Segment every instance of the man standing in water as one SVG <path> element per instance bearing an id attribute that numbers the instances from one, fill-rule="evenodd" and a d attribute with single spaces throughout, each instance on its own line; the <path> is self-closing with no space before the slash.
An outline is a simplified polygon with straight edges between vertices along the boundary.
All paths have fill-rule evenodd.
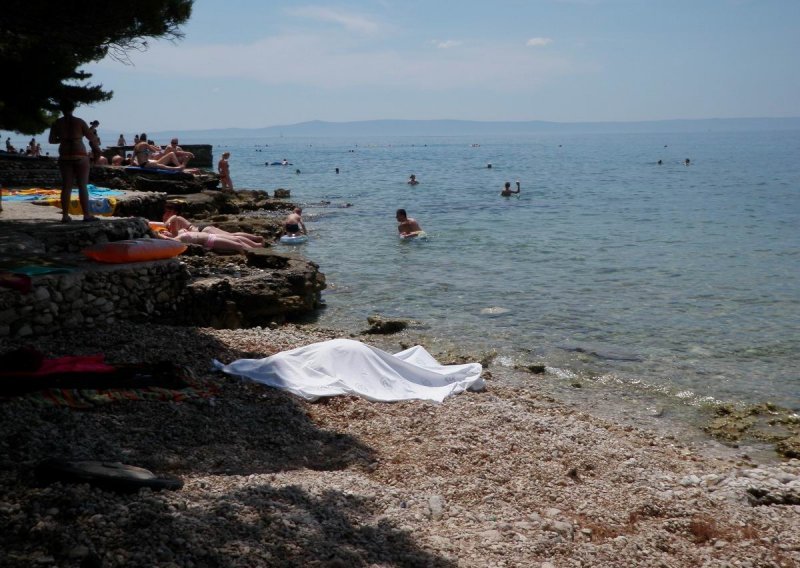
<path id="1" fill-rule="evenodd" d="M 513 194 L 519 194 L 521 190 L 520 187 L 520 181 L 516 181 L 516 187 L 517 187 L 516 191 L 511 190 L 511 182 L 505 182 L 504 188 L 501 191 L 501 196 L 509 197 Z"/>
<path id="2" fill-rule="evenodd" d="M 292 236 L 296 236 L 302 232 L 303 236 L 307 234 L 306 228 L 301 218 L 302 210 L 300 207 L 296 207 L 286 218 L 284 222 L 284 234 Z"/>
<path id="3" fill-rule="evenodd" d="M 85 121 L 73 116 L 75 105 L 70 101 L 61 101 L 61 108 L 63 116 L 54 122 L 49 133 L 49 143 L 54 144 L 59 144 L 59 154 L 58 163 L 62 179 L 61 200 L 63 224 L 71 221 L 69 210 L 73 185 L 77 185 L 79 189 L 79 199 L 84 221 L 94 221 L 98 220 L 89 211 L 88 181 L 90 166 L 89 156 L 83 143 L 83 137 L 87 138 L 95 157 L 100 157 L 100 150 L 99 141 Z"/>
<path id="4" fill-rule="evenodd" d="M 396 213 L 396 219 L 398 222 L 398 231 L 401 238 L 415 237 L 422 233 L 423 231 L 416 220 L 408 217 L 405 209 L 398 209 Z"/>

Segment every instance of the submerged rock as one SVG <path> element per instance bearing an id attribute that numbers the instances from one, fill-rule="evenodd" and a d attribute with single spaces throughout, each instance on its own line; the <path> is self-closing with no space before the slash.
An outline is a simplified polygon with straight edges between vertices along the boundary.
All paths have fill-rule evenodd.
<path id="1" fill-rule="evenodd" d="M 501 315 L 510 312 L 510 310 L 506 308 L 498 307 L 488 307 L 480 310 L 481 315 Z"/>
<path id="2" fill-rule="evenodd" d="M 723 441 L 735 443 L 745 439 L 757 440 L 774 444 L 777 452 L 782 455 L 789 458 L 800 458 L 800 418 L 793 411 L 778 406 L 773 403 L 768 402 L 760 404 L 737 407 L 731 404 L 720 405 L 715 410 L 716 415 L 703 430 Z"/>

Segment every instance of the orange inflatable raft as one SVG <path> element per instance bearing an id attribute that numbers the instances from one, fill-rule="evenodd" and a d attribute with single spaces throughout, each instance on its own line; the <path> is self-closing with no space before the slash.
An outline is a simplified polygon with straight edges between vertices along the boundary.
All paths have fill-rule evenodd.
<path id="1" fill-rule="evenodd" d="M 82 251 L 84 255 L 96 261 L 110 263 L 126 263 L 165 259 L 175 257 L 186 250 L 187 245 L 177 241 L 158 239 L 135 239 L 96 244 Z"/>

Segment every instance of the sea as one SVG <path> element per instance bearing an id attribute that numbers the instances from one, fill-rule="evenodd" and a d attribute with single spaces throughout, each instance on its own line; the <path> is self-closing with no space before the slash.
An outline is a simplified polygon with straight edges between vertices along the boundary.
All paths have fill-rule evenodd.
<path id="1" fill-rule="evenodd" d="M 652 422 L 669 415 L 701 424 L 719 404 L 749 405 L 770 402 L 797 414 L 800 407 L 800 130 L 746 132 L 548 133 L 509 136 L 401 137 L 256 137 L 214 140 L 214 154 L 231 151 L 231 172 L 236 189 L 290 189 L 292 201 L 301 204 L 311 239 L 291 250 L 317 263 L 328 281 L 317 325 L 357 332 L 365 329 L 370 314 L 412 320 L 412 330 L 428 345 L 470 353 L 495 355 L 489 369 L 495 376 L 524 385 L 533 382 L 604 413 Z M 407 242 L 398 238 L 394 212 L 401 207 L 422 226 L 428 237 Z M 520 195 L 499 196 L 506 181 L 522 186 Z M 546 375 L 533 375 L 520 369 L 532 364 L 546 364 Z M 412 172 L 420 182 L 416 187 L 405 183 Z M 290 166 L 268 165 L 286 159 Z"/>

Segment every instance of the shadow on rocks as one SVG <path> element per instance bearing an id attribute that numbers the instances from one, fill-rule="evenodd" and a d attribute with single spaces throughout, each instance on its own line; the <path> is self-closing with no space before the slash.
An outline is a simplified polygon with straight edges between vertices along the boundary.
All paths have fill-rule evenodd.
<path id="1" fill-rule="evenodd" d="M 28 501 L 20 506 L 4 525 L 3 544 L 8 566 L 53 565 L 64 566 L 196 566 L 219 567 L 250 566 L 315 566 L 338 567 L 379 566 L 451 568 L 456 563 L 421 548 L 407 532 L 380 518 L 380 513 L 370 500 L 336 491 L 324 490 L 314 494 L 294 486 L 275 487 L 268 484 L 247 483 L 227 492 L 207 492 L 188 503 L 145 491 L 135 496 L 124 496 L 89 490 L 87 486 L 52 486 L 38 493 L 35 503 Z M 21 520 L 35 517 L 40 521 L 32 527 Z M 35 539 L 35 546 L 25 546 L 24 541 Z"/>
<path id="2" fill-rule="evenodd" d="M 450 567 L 453 563 L 423 550 L 407 533 L 379 517 L 381 512 L 371 499 L 324 488 L 324 480 L 311 481 L 318 490 L 281 485 L 272 475 L 294 469 L 333 470 L 360 468 L 374 462 L 374 451 L 352 436 L 319 428 L 306 415 L 304 402 L 278 391 L 210 372 L 211 358 L 229 361 L 237 358 L 266 356 L 298 343 L 298 338 L 265 331 L 253 345 L 251 332 L 240 342 L 250 350 L 231 348 L 206 329 L 120 323 L 106 329 L 76 331 L 68 337 L 38 337 L 36 347 L 48 357 L 104 353 L 111 364 L 168 360 L 189 367 L 198 377 L 218 384 L 217 397 L 173 402 L 139 400 L 108 404 L 85 410 L 44 406 L 18 399 L 0 402 L 0 527 L 0 545 L 10 566 L 53 564 L 61 566 L 160 565 L 230 566 L 362 566 L 373 565 Z M 117 461 L 184 478 L 183 490 L 116 494 L 83 484 L 33 485 L 30 474 L 36 463 L 50 457 L 78 460 Z M 3 351 L 20 347 L 19 342 L 11 342 Z"/>
<path id="3" fill-rule="evenodd" d="M 34 404 L 12 399 L 0 403 L 0 467 L 23 468 L 45 458 L 117 461 L 175 475 L 210 473 L 244 475 L 297 469 L 334 470 L 374 462 L 374 451 L 351 436 L 318 428 L 307 416 L 300 400 L 280 391 L 236 379 L 211 370 L 212 358 L 228 361 L 246 357 L 264 357 L 291 346 L 269 343 L 270 331 L 265 330 L 260 349 L 248 351 L 233 349 L 202 329 L 117 322 L 114 326 L 101 330 L 74 331 L 69 337 L 37 337 L 36 348 L 48 356 L 104 354 L 108 363 L 153 363 L 167 360 L 187 367 L 203 382 L 214 386 L 218 392 L 211 398 L 193 398 L 182 401 L 131 400 L 101 405 L 87 410 Z M 6 351 L 25 345 L 21 340 L 9 341 Z"/>

